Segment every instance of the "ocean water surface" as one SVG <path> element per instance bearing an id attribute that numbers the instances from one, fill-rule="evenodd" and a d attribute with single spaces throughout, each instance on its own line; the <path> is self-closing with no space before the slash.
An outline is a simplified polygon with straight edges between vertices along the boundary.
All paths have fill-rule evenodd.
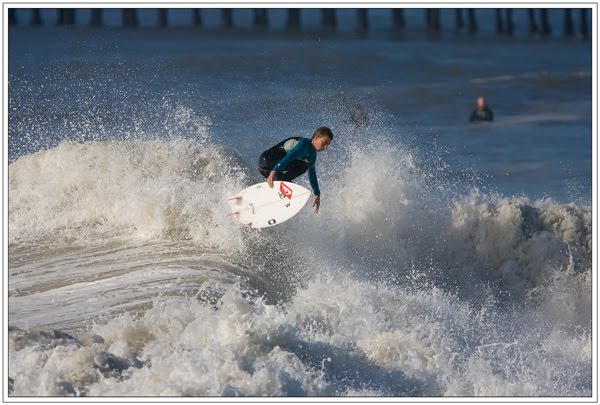
<path id="1" fill-rule="evenodd" d="M 8 223 L 9 383 L 11 396 L 231 396 L 586 397 L 592 395 L 592 58 L 591 41 L 518 37 L 511 39 L 490 35 L 390 38 L 382 29 L 364 40 L 347 33 L 320 35 L 317 31 L 301 34 L 201 31 L 189 28 L 153 29 L 28 27 L 21 25 L 8 29 Z M 226 200 L 241 189 L 262 179 L 256 169 L 258 154 L 287 136 L 310 136 L 318 126 L 330 126 L 336 138 L 316 163 L 323 204 L 316 216 L 309 206 L 287 223 L 260 231 L 242 228 L 229 217 Z M 468 118 L 479 95 L 486 97 L 496 117 L 492 123 L 470 124 Z M 355 104 L 365 107 L 369 126 L 357 129 L 346 121 Z M 278 10 L 274 24 L 283 24 L 285 12 Z"/>

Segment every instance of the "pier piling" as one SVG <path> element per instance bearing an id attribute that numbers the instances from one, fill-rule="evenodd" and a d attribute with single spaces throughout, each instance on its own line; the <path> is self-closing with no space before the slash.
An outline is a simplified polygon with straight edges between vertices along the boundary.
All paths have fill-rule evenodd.
<path id="1" fill-rule="evenodd" d="M 159 28 L 166 28 L 168 25 L 167 9 L 163 8 L 159 8 L 161 9 L 157 9 L 158 11 L 156 27 Z"/>
<path id="2" fill-rule="evenodd" d="M 93 8 L 95 9 L 91 9 L 90 17 L 90 21 L 89 25 L 92 27 L 102 27 L 102 9 L 98 8 Z"/>
<path id="3" fill-rule="evenodd" d="M 468 32 L 472 34 L 477 32 L 478 31 L 478 27 L 476 19 L 475 10 L 473 9 L 469 9 L 467 10 L 468 16 Z"/>
<path id="4" fill-rule="evenodd" d="M 202 18 L 200 10 L 196 8 L 192 9 L 192 23 L 194 27 L 202 27 Z"/>
<path id="5" fill-rule="evenodd" d="M 497 9 L 495 10 L 496 24 L 496 34 L 505 34 L 511 36 L 514 32 L 514 25 L 512 17 L 512 9 Z M 503 18 L 503 10 L 505 11 L 505 18 Z"/>
<path id="6" fill-rule="evenodd" d="M 322 26 L 327 30 L 334 30 L 337 24 L 336 17 L 335 9 L 322 9 Z"/>
<path id="7" fill-rule="evenodd" d="M 572 17 L 571 9 L 567 7 L 564 11 L 564 15 L 563 26 L 564 26 L 563 31 L 564 36 L 568 38 L 573 36 L 574 32 L 573 22 Z"/>
<path id="8" fill-rule="evenodd" d="M 221 12 L 221 27 L 222 29 L 226 29 L 228 30 L 233 28 L 233 20 L 232 9 L 227 8 L 223 8 Z"/>
<path id="9" fill-rule="evenodd" d="M 464 26 L 464 22 L 461 9 L 455 9 L 455 31 L 458 32 L 462 30 Z"/>
<path id="10" fill-rule="evenodd" d="M 433 34 L 437 35 L 440 31 L 440 26 L 439 9 L 426 9 L 426 22 L 427 30 L 428 34 Z"/>
<path id="11" fill-rule="evenodd" d="M 404 30 L 405 26 L 404 12 L 403 9 L 392 9 L 392 25 L 394 32 L 398 33 Z"/>
<path id="12" fill-rule="evenodd" d="M 126 8 L 127 9 L 122 9 L 122 23 L 123 27 L 128 28 L 133 28 L 138 26 L 137 11 L 138 10 L 134 9 Z"/>
<path id="13" fill-rule="evenodd" d="M 290 31 L 296 31 L 300 29 L 300 9 L 294 9 L 296 8 L 292 9 L 288 9 L 286 25 L 287 30 Z"/>
<path id="14" fill-rule="evenodd" d="M 528 9 L 528 19 L 529 31 L 529 35 L 532 35 L 538 32 L 538 29 L 535 17 L 535 14 L 533 9 Z"/>
<path id="15" fill-rule="evenodd" d="M 35 8 L 37 9 L 31 9 L 31 16 L 30 25 L 33 26 L 41 26 L 43 23 L 43 21 L 41 17 L 40 9 Z"/>
<path id="16" fill-rule="evenodd" d="M 58 18 L 57 25 L 62 26 L 70 26 L 75 24 L 75 9 L 69 8 L 60 8 L 62 9 L 58 9 Z"/>
<path id="17" fill-rule="evenodd" d="M 514 33 L 514 24 L 512 14 L 512 9 L 507 9 L 506 12 L 506 23 L 505 30 L 507 35 L 512 36 Z"/>
<path id="18" fill-rule="evenodd" d="M 580 12 L 580 36 L 583 40 L 588 38 L 588 29 L 587 10 L 585 9 L 581 9 Z"/>
<path id="19" fill-rule="evenodd" d="M 501 13 L 501 9 L 495 9 L 496 32 L 498 34 L 503 34 L 505 31 L 505 29 Z"/>
<path id="20" fill-rule="evenodd" d="M 551 33 L 551 27 L 548 21 L 548 16 L 547 9 L 541 9 L 540 12 L 540 18 L 541 26 L 540 31 L 541 35 L 545 36 L 549 36 Z"/>
<path id="21" fill-rule="evenodd" d="M 268 21 L 267 10 L 265 9 L 254 9 L 254 26 L 255 28 L 264 29 L 268 27 Z"/>
<path id="22" fill-rule="evenodd" d="M 362 9 L 362 8 L 357 10 L 357 33 L 361 36 L 366 36 L 368 33 L 368 9 Z"/>
<path id="23" fill-rule="evenodd" d="M 17 24 L 16 9 L 12 8 L 8 9 L 8 24 L 11 25 L 15 25 Z"/>

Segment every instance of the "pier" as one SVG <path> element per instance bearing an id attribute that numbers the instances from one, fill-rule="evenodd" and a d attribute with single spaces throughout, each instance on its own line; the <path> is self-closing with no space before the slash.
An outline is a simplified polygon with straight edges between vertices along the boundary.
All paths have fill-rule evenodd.
<path id="1" fill-rule="evenodd" d="M 476 36 L 482 31 L 481 27 L 487 27 L 488 34 L 491 29 L 496 36 L 513 37 L 518 27 L 526 32 L 526 36 L 575 38 L 588 39 L 590 34 L 589 23 L 592 8 L 536 9 L 529 8 L 507 9 L 478 9 L 470 8 L 462 9 L 440 8 L 415 9 L 380 9 L 358 8 L 353 10 L 343 9 L 348 20 L 348 12 L 354 12 L 354 33 L 359 37 L 367 37 L 372 30 L 381 28 L 382 24 L 393 36 L 400 37 L 410 29 L 424 31 L 427 37 L 434 38 L 444 32 L 464 33 L 468 35 Z M 339 14 L 342 9 L 324 8 L 319 10 L 294 8 L 286 9 L 237 9 L 233 8 L 211 9 L 171 9 L 167 8 L 151 9 L 142 9 L 130 8 L 114 9 L 92 8 L 88 9 L 74 8 L 42 9 L 8 8 L 8 24 L 12 26 L 48 26 L 106 28 L 138 28 L 142 25 L 140 15 L 143 11 L 146 28 L 149 20 L 153 20 L 152 26 L 158 29 L 164 29 L 175 26 L 171 19 L 171 13 L 178 13 L 180 27 L 183 13 L 187 13 L 188 17 L 185 25 L 200 30 L 207 28 L 205 13 L 218 13 L 218 26 L 214 28 L 231 32 L 243 28 L 236 23 L 236 18 L 239 13 L 252 13 L 251 27 L 243 27 L 263 31 L 272 30 L 272 13 L 285 13 L 285 23 L 278 31 L 298 32 L 318 30 L 327 33 L 339 32 Z M 112 13 L 112 23 L 106 24 L 106 13 Z M 414 26 L 408 27 L 407 10 L 413 15 L 410 22 Z M 114 23 L 115 12 L 121 16 L 119 25 Z M 378 14 L 377 21 L 372 20 L 371 15 L 376 9 Z M 549 13 L 554 14 L 553 25 L 550 21 Z M 421 12 L 423 18 L 414 18 Z M 384 11 L 389 17 L 382 18 Z M 415 27 L 415 20 L 420 23 Z M 320 15 L 317 22 L 315 16 Z"/>

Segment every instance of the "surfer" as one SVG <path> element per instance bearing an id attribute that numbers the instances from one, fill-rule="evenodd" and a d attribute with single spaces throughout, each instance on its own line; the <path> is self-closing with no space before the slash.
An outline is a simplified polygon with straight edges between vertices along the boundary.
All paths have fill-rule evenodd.
<path id="1" fill-rule="evenodd" d="M 282 141 L 260 154 L 258 170 L 267 180 L 268 185 L 272 188 L 274 180 L 287 181 L 291 181 L 308 171 L 309 180 L 315 196 L 313 205 L 316 214 L 319 210 L 320 204 L 320 190 L 318 184 L 315 167 L 317 153 L 326 149 L 333 139 L 333 132 L 327 127 L 320 127 L 314 133 L 311 139 L 300 137 L 294 137 L 288 138 Z"/>
<path id="2" fill-rule="evenodd" d="M 355 129 L 359 129 L 368 126 L 368 118 L 363 107 L 359 105 L 355 105 L 353 110 L 350 116 L 345 122 L 354 126 Z"/>
<path id="3" fill-rule="evenodd" d="M 487 121 L 493 121 L 493 113 L 491 109 L 487 105 L 487 103 L 484 97 L 481 96 L 477 98 L 476 105 L 476 109 L 472 113 L 470 118 L 470 122 Z"/>

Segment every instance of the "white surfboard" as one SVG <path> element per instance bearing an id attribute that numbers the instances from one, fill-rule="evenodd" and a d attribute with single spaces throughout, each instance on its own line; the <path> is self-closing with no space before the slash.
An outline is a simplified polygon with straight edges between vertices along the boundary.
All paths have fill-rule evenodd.
<path id="1" fill-rule="evenodd" d="M 254 228 L 262 228 L 269 227 L 283 223 L 297 214 L 304 206 L 311 195 L 311 191 L 301 186 L 291 182 L 274 181 L 274 187 L 270 188 L 267 182 L 258 183 L 241 191 L 235 196 L 229 199 L 231 211 L 230 215 L 237 219 L 243 225 Z"/>

